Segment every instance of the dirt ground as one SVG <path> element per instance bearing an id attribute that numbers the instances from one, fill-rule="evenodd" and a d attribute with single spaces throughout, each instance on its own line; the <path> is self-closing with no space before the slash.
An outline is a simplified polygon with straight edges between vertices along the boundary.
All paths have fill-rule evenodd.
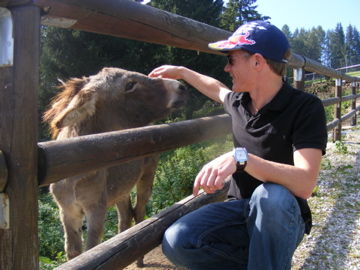
<path id="1" fill-rule="evenodd" d="M 180 268 L 175 267 L 172 263 L 168 261 L 166 257 L 163 254 L 161 250 L 161 246 L 158 246 L 158 247 L 154 249 L 147 254 L 145 255 L 144 262 L 145 266 L 141 268 L 137 267 L 136 263 L 134 263 L 123 269 L 125 270 L 158 270 L 156 269 L 163 270 L 180 270 Z"/>

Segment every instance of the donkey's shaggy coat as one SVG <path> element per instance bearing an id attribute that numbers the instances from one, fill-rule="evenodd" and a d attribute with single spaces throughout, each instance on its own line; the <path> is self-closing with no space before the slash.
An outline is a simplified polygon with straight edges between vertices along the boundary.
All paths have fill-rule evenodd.
<path id="1" fill-rule="evenodd" d="M 173 110 L 184 104 L 185 98 L 184 87 L 178 82 L 174 80 L 150 78 L 142 74 L 117 68 L 103 68 L 99 73 L 93 76 L 80 78 L 74 78 L 62 84 L 60 93 L 53 99 L 50 109 L 44 114 L 44 120 L 50 124 L 52 136 L 58 140 L 83 135 L 119 130 L 143 126 L 166 116 Z M 158 160 L 158 156 L 143 158 L 113 167 L 99 170 L 93 170 L 88 173 L 64 179 L 50 186 L 50 190 L 54 197 L 59 208 L 65 235 L 65 250 L 69 260 L 82 252 L 82 228 L 84 216 L 86 218 L 88 231 L 86 249 L 92 248 L 101 241 L 107 208 L 113 205 L 117 206 L 119 221 L 118 230 L 122 231 L 129 228 L 133 217 L 137 223 L 143 220 L 145 213 L 145 206 L 151 194 L 154 175 Z M 130 201 L 130 192 L 136 184 L 137 198 L 136 206 L 133 208 Z"/>

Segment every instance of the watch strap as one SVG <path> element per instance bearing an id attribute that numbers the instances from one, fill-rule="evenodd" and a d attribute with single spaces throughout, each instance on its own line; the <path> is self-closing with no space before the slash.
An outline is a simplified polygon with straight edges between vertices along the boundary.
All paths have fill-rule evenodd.
<path id="1" fill-rule="evenodd" d="M 236 170 L 239 171 L 243 171 L 245 168 L 247 164 L 247 161 L 242 162 L 244 163 L 236 162 Z"/>

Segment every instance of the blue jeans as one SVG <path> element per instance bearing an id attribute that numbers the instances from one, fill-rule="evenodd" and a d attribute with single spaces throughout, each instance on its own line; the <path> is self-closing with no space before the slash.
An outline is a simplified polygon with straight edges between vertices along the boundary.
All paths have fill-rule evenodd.
<path id="1" fill-rule="evenodd" d="M 291 260 L 294 252 L 304 235 L 304 224 L 298 204 L 295 198 L 287 189 L 280 185 L 269 183 L 265 183 L 256 188 L 251 198 L 210 204 L 203 207 L 182 217 L 169 227 L 165 232 L 162 244 L 164 254 L 176 265 L 193 270 L 228 270 L 239 269 L 260 270 L 271 269 L 278 270 L 291 268 Z"/>

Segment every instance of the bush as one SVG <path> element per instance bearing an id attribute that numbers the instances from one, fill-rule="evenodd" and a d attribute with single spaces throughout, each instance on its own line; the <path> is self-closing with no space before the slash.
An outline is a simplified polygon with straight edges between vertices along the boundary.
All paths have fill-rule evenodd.
<path id="1" fill-rule="evenodd" d="M 232 148 L 232 143 L 231 138 L 226 139 L 216 141 L 216 143 L 212 142 L 203 143 L 180 148 L 168 153 L 163 154 L 159 163 L 156 174 L 152 196 L 148 205 L 147 214 L 150 216 L 169 206 L 191 194 L 194 180 L 202 166 L 217 156 Z"/>
<path id="2" fill-rule="evenodd" d="M 51 269 L 65 261 L 64 248 L 63 232 L 59 216 L 59 211 L 52 198 L 50 194 L 45 192 L 46 193 L 40 193 L 39 198 L 39 215 L 38 222 L 40 245 L 40 269 L 44 270 Z"/>

